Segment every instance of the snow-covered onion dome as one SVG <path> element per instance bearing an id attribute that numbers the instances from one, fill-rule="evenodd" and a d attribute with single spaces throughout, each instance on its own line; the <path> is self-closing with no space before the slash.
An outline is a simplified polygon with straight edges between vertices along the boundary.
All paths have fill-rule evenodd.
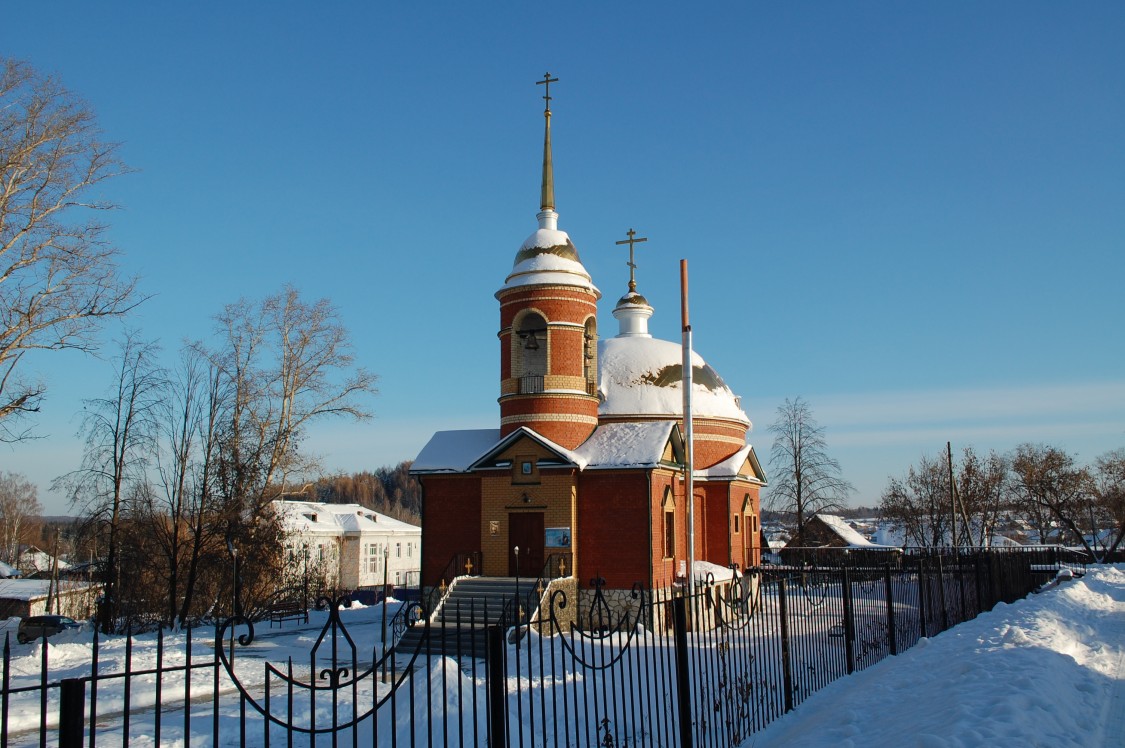
<path id="1" fill-rule="evenodd" d="M 577 286 L 588 289 L 601 296 L 581 261 L 576 248 L 567 233 L 556 228 L 558 215 L 553 209 L 547 208 L 538 213 L 539 228 L 524 241 L 516 255 L 512 270 L 500 292 L 519 287 L 544 284 Z"/>
<path id="2" fill-rule="evenodd" d="M 598 342 L 600 416 L 615 419 L 633 417 L 680 417 L 683 413 L 682 378 L 682 349 L 681 344 L 654 338 L 648 333 L 648 321 L 654 310 L 639 293 L 631 291 L 620 299 L 612 314 L 618 319 L 620 332 L 616 337 L 602 340 Z M 750 420 L 742 409 L 739 400 L 714 369 L 693 351 L 692 356 L 693 392 L 693 415 L 697 418 L 726 419 L 750 426 Z"/>

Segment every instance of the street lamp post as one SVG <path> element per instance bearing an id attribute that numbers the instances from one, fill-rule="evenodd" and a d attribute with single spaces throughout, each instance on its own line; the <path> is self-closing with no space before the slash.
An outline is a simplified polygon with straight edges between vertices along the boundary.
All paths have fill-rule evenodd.
<path id="1" fill-rule="evenodd" d="M 303 604 L 307 620 L 309 605 L 309 580 L 308 573 L 309 547 L 306 541 L 303 546 Z"/>

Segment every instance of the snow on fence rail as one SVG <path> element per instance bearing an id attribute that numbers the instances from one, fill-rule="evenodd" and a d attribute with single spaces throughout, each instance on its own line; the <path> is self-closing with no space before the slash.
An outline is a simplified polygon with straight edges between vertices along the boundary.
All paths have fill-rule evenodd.
<path id="1" fill-rule="evenodd" d="M 516 620 L 497 626 L 471 603 L 456 619 L 407 616 L 423 632 L 418 645 L 403 653 L 383 646 L 375 608 L 353 610 L 344 599 L 321 599 L 311 625 L 262 632 L 243 618 L 230 618 L 205 635 L 193 632 L 100 638 L 92 631 L 72 632 L 20 646 L 5 640 L 0 685 L 0 747 L 57 744 L 61 746 L 130 745 L 258 745 L 487 746 L 734 746 L 835 679 L 873 664 L 1005 601 L 1014 602 L 1046 580 L 1039 567 L 1061 568 L 1071 560 L 996 550 L 948 554 L 906 554 L 892 564 L 749 569 L 728 579 L 709 578 L 688 594 L 635 587 L 626 594 L 607 596 L 600 578 L 574 600 L 561 588 L 551 590 L 545 615 L 520 604 Z"/>

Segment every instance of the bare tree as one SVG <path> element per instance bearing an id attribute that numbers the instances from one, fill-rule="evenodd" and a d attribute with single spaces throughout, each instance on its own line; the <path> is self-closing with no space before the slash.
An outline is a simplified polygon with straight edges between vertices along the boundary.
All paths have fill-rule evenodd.
<path id="1" fill-rule="evenodd" d="M 1001 517 L 1010 504 L 1009 466 L 1006 457 L 993 451 L 986 457 L 978 456 L 971 446 L 963 450 L 962 460 L 955 479 L 956 491 L 969 522 L 962 532 L 958 533 L 960 543 L 968 536 L 969 541 L 979 547 L 990 547 Z"/>
<path id="2" fill-rule="evenodd" d="M 1125 449 L 1118 449 L 1106 453 L 1096 459 L 1093 470 L 1093 491 L 1095 506 L 1099 515 L 1114 528 L 1114 533 L 1104 547 L 1106 555 L 1114 553 L 1125 540 Z"/>
<path id="3" fill-rule="evenodd" d="M 881 498 L 880 511 L 882 518 L 902 528 L 905 534 L 907 543 L 923 547 L 936 547 L 945 545 L 950 521 L 948 505 L 949 489 L 949 470 L 945 460 L 923 456 L 917 467 L 911 465 L 903 478 L 891 478 Z"/>
<path id="4" fill-rule="evenodd" d="M 39 410 L 46 385 L 25 373 L 20 365 L 28 351 L 65 349 L 92 350 L 96 345 L 95 333 L 102 318 L 121 315 L 136 305 L 135 280 L 120 277 L 115 261 L 116 251 L 106 244 L 105 225 L 94 217 L 114 205 L 88 197 L 94 186 L 127 170 L 116 157 L 117 144 L 104 142 L 91 109 L 52 78 L 42 76 L 26 63 L 0 57 L 0 441 L 16 441 L 30 434 L 17 425 L 22 417 Z"/>
<path id="5" fill-rule="evenodd" d="M 248 610 L 256 604 L 254 598 L 275 585 L 282 544 L 278 542 L 280 526 L 275 514 L 266 510 L 268 502 L 279 496 L 294 475 L 308 475 L 316 470 L 316 461 L 303 456 L 298 449 L 300 436 L 312 423 L 331 417 L 362 419 L 370 417 L 361 400 L 375 392 L 375 375 L 355 366 L 349 336 L 332 305 L 323 299 L 309 305 L 292 286 L 258 303 L 243 301 L 230 305 L 217 317 L 219 342 L 208 353 L 225 396 L 218 419 L 214 487 L 219 496 L 227 546 L 239 553 L 242 588 Z"/>
<path id="6" fill-rule="evenodd" d="M 155 363 L 157 346 L 129 333 L 121 340 L 115 382 L 105 397 L 88 401 L 82 429 L 86 442 L 81 468 L 58 479 L 55 484 L 70 493 L 73 503 L 84 507 L 86 515 L 102 529 L 105 537 L 105 557 L 101 571 L 104 590 L 99 620 L 104 631 L 112 631 L 122 607 L 121 562 L 121 531 L 134 499 L 146 497 L 149 491 L 147 470 L 156 446 L 155 436 L 159 417 L 159 407 L 166 394 L 165 374 Z"/>
<path id="7" fill-rule="evenodd" d="M 29 520 L 39 517 L 42 512 L 42 506 L 37 497 L 37 487 L 22 474 L 6 472 L 0 474 L 0 560 L 12 565 L 17 563 L 20 546 L 28 529 Z"/>
<path id="8" fill-rule="evenodd" d="M 1093 555 L 1092 549 L 1080 527 L 1084 514 L 1088 513 L 1093 491 L 1089 473 L 1085 468 L 1078 465 L 1073 457 L 1064 451 L 1051 446 L 1032 444 L 1022 444 L 1016 448 L 1011 459 L 1014 492 L 1017 507 L 1036 525 L 1042 543 L 1048 542 L 1052 525 L 1056 525 L 1073 540 L 1079 542 Z"/>
<path id="9" fill-rule="evenodd" d="M 853 489 L 852 485 L 842 478 L 839 463 L 828 455 L 824 429 L 817 423 L 807 402 L 798 397 L 778 407 L 776 420 L 768 429 L 774 436 L 770 460 L 772 479 L 767 495 L 768 504 L 772 510 L 793 513 L 796 521 L 796 537 L 800 537 L 806 523 L 817 512 L 841 507 Z"/>
<path id="10" fill-rule="evenodd" d="M 363 369 L 354 369 L 349 336 L 331 304 L 325 298 L 310 305 L 302 300 L 295 288 L 289 287 L 257 304 L 243 301 L 230 305 L 218 316 L 220 344 L 210 355 L 230 391 L 218 474 L 226 497 L 237 502 L 240 510 L 255 510 L 278 493 L 291 474 L 312 470 L 314 464 L 302 460 L 297 448 L 300 433 L 313 422 L 332 416 L 363 420 L 370 416 L 360 402 L 361 397 L 375 393 L 376 376 Z"/>

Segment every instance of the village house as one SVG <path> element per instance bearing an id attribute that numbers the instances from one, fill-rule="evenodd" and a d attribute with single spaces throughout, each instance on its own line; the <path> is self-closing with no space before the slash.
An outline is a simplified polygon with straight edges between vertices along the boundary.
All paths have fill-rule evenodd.
<path id="1" fill-rule="evenodd" d="M 896 559 L 903 552 L 900 546 L 878 544 L 871 541 L 840 516 L 822 512 L 815 515 L 805 523 L 804 528 L 793 536 L 779 553 L 784 563 L 826 562 L 841 563 L 846 561 L 882 564 Z M 832 550 L 832 556 L 817 554 L 819 550 Z M 843 556 L 838 551 L 842 551 L 847 555 Z"/>
<path id="2" fill-rule="evenodd" d="M 385 581 L 396 587 L 418 587 L 421 564 L 421 528 L 392 518 L 357 504 L 336 504 L 278 499 L 273 505 L 286 532 L 285 547 L 288 581 L 292 586 L 311 578 L 314 589 L 357 590 L 381 588 Z"/>
<path id="3" fill-rule="evenodd" d="M 694 558 L 706 569 L 759 564 L 759 492 L 767 479 L 747 438 L 751 425 L 740 399 L 698 353 L 690 357 L 694 467 L 689 498 L 685 470 L 688 458 L 684 417 L 684 350 L 681 343 L 657 339 L 647 329 L 655 307 L 636 289 L 635 232 L 628 231 L 630 273 L 627 288 L 612 310 L 618 329 L 606 338 L 599 334 L 598 305 L 601 296 L 568 234 L 559 228 L 554 196 L 550 109 L 547 101 L 539 225 L 517 250 L 512 267 L 495 295 L 499 306 L 499 424 L 487 429 L 436 432 L 411 466 L 423 486 L 422 585 L 435 586 L 465 572 L 493 577 L 574 576 L 582 587 L 599 576 L 610 590 L 627 590 L 637 581 L 651 589 L 668 588 L 685 579 L 689 554 L 688 501 L 693 504 Z M 482 345 L 492 337 L 482 332 Z"/>

